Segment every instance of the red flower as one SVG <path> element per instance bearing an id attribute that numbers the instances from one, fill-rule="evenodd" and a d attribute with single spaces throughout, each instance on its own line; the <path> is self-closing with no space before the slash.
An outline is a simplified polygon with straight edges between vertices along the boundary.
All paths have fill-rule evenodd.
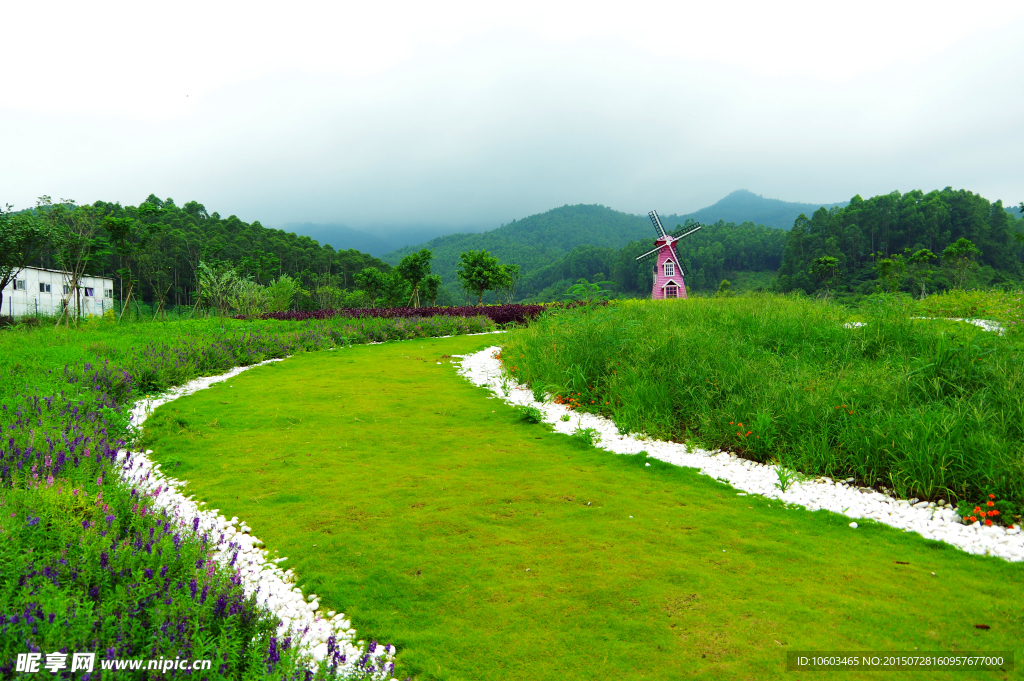
<path id="1" fill-rule="evenodd" d="M 994 500 L 995 499 L 995 495 L 990 493 L 989 498 L 990 499 Z"/>
<path id="2" fill-rule="evenodd" d="M 989 512 L 989 516 L 995 516 L 999 515 L 999 511 L 997 510 L 992 510 L 990 511 Z"/>
<path id="3" fill-rule="evenodd" d="M 979 513 L 981 511 L 980 507 L 975 507 L 974 509 L 974 513 Z"/>
<path id="4" fill-rule="evenodd" d="M 993 501 L 987 501 L 986 504 L 987 506 L 991 507 L 995 505 Z"/>
<path id="5" fill-rule="evenodd" d="M 746 436 L 749 436 L 752 432 L 753 431 L 747 431 Z"/>
<path id="6" fill-rule="evenodd" d="M 991 526 L 992 525 L 992 521 L 990 519 L 986 519 L 985 521 L 985 525 L 987 526 Z"/>
<path id="7" fill-rule="evenodd" d="M 977 517 L 973 516 L 971 516 L 970 519 L 972 522 L 976 522 L 977 521 Z"/>
<path id="8" fill-rule="evenodd" d="M 734 423 L 735 422 L 731 421 L 730 420 L 729 425 L 734 425 Z"/>

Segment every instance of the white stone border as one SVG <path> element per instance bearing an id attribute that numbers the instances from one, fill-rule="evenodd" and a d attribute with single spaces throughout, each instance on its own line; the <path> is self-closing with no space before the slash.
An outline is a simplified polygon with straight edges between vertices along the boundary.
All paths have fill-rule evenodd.
<path id="1" fill-rule="evenodd" d="M 1024 561 L 1024 537 L 1017 526 L 1013 529 L 976 523 L 964 526 L 951 506 L 915 500 L 899 500 L 868 488 L 859 488 L 850 484 L 854 480 L 834 481 L 824 476 L 813 480 L 793 481 L 785 492 L 779 488 L 778 466 L 761 464 L 719 451 L 689 450 L 685 445 L 651 439 L 637 434 L 621 435 L 610 420 L 595 415 L 576 413 L 562 405 L 534 401 L 531 390 L 502 375 L 500 363 L 495 356 L 501 348 L 494 346 L 477 353 L 462 356 L 458 372 L 475 385 L 486 387 L 510 404 L 533 406 L 543 413 L 545 422 L 551 424 L 557 432 L 571 434 L 578 428 L 593 428 L 601 438 L 596 446 L 618 454 L 634 454 L 644 450 L 652 457 L 674 465 L 695 468 L 702 473 L 727 483 L 740 491 L 740 497 L 751 493 L 805 507 L 809 511 L 825 510 L 844 515 L 854 520 L 849 526 L 857 528 L 856 520 L 865 518 L 951 544 L 973 554 L 990 555 L 1010 561 Z M 571 417 L 569 421 L 560 420 L 565 413 Z"/>
<path id="2" fill-rule="evenodd" d="M 287 558 L 270 559 L 268 550 L 260 548 L 262 542 L 250 534 L 250 528 L 236 516 L 228 520 L 215 509 L 203 510 L 205 504 L 179 492 L 187 483 L 167 476 L 160 471 L 160 465 L 149 458 L 153 451 L 129 453 L 122 449 L 119 453 L 120 473 L 124 481 L 152 499 L 156 509 L 164 510 L 189 532 L 194 528 L 194 518 L 199 518 L 198 534 L 209 533 L 212 559 L 237 570 L 246 596 L 256 594 L 257 603 L 281 619 L 277 634 L 279 647 L 284 637 L 291 636 L 292 644 L 308 655 L 308 666 L 315 668 L 327 656 L 327 639 L 333 635 L 346 661 L 338 670 L 343 673 L 355 671 L 355 662 L 369 652 L 372 664 L 389 668 L 395 657 L 395 646 L 379 646 L 371 652 L 342 613 L 322 613 L 316 594 L 304 595 L 295 584 L 296 576 L 292 570 L 284 570 L 275 564 Z M 131 422 L 137 430 L 149 415 L 159 406 L 232 378 L 251 368 L 284 360 L 273 359 L 249 366 L 237 367 L 221 375 L 199 378 L 160 394 L 138 400 L 131 411 Z M 390 673 L 378 672 L 370 678 L 383 680 L 392 678 Z"/>

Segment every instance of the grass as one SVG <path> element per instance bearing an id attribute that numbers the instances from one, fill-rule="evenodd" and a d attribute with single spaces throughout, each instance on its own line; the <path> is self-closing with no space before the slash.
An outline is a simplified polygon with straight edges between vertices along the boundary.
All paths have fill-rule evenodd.
<path id="1" fill-rule="evenodd" d="M 578 401 L 582 409 L 608 414 L 622 429 L 737 451 L 762 463 L 774 460 L 806 473 L 856 477 L 863 485 L 883 484 L 903 497 L 960 499 L 972 502 L 991 493 L 1020 505 L 1024 500 L 1024 367 L 1020 334 L 1000 336 L 963 323 L 911 319 L 918 312 L 901 299 L 883 299 L 861 306 L 858 318 L 867 324 L 855 329 L 843 328 L 851 313 L 842 306 L 801 298 L 756 294 L 749 297 L 668 301 L 632 301 L 602 308 L 559 312 L 511 335 L 502 350 L 506 369 L 526 384 L 554 386 L 554 392 Z"/>
<path id="2" fill-rule="evenodd" d="M 188 490 L 229 516 L 238 515 L 300 575 L 300 585 L 319 594 L 325 607 L 348 613 L 361 635 L 399 645 L 397 676 L 424 680 L 784 679 L 786 650 L 1014 650 L 1020 657 L 1024 612 L 1016 595 L 1024 584 L 1023 566 L 965 554 L 948 546 L 868 522 L 853 531 L 842 516 L 786 508 L 756 497 L 743 497 L 712 479 L 641 456 L 614 456 L 525 420 L 518 411 L 459 378 L 445 356 L 476 351 L 495 338 L 458 338 L 400 342 L 303 355 L 257 369 L 159 408 L 146 426 L 147 443 L 168 472 L 189 481 Z M 895 672 L 885 678 L 921 679 L 920 673 Z M 878 677 L 853 670 L 844 679 Z M 931 671 L 928 678 L 962 678 Z"/>
<path id="3" fill-rule="evenodd" d="M 204 658 L 216 661 L 205 679 L 263 679 L 271 667 L 278 676 L 291 676 L 299 663 L 287 640 L 275 642 L 277 618 L 245 595 L 231 568 L 209 562 L 207 537 L 153 509 L 149 499 L 119 479 L 115 455 L 128 438 L 126 410 L 139 394 L 265 359 L 359 342 L 485 330 L 494 326 L 484 319 L 338 320 L 317 323 L 243 322 L 232 320 L 200 320 L 184 323 L 119 325 L 96 319 L 71 331 L 21 325 L 0 332 L 0 578 L 0 679 L 13 677 L 16 654 L 68 650 L 98 653 L 97 668 L 108 658 Z M 336 676 L 325 665 L 316 678 Z"/>

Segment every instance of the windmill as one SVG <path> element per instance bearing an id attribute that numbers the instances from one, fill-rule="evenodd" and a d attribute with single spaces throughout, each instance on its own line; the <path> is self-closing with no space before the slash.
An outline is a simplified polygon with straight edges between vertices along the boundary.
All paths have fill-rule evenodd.
<path id="1" fill-rule="evenodd" d="M 670 234 L 666 232 L 656 211 L 652 210 L 649 215 L 657 234 L 654 249 L 636 258 L 638 262 L 657 254 L 657 260 L 653 272 L 652 299 L 681 298 L 687 297 L 683 276 L 683 268 L 675 248 L 675 243 L 702 228 L 701 223 L 692 223 Z M 686 228 L 690 230 L 683 233 Z"/>

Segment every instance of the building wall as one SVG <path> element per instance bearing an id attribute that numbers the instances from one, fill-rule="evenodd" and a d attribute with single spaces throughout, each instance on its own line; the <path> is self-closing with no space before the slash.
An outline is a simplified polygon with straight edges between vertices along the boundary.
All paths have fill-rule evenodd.
<path id="1" fill-rule="evenodd" d="M 652 299 L 665 299 L 665 286 L 672 281 L 678 286 L 677 298 L 688 298 L 677 253 L 671 244 L 667 244 L 665 239 L 659 238 L 655 244 L 664 246 L 658 253 L 655 268 L 653 274 Z M 671 261 L 674 266 L 674 276 L 665 276 L 665 261 Z"/>
<path id="2" fill-rule="evenodd" d="M 62 271 L 28 267 L 18 273 L 15 278 L 3 291 L 2 309 L 0 315 L 18 317 L 39 314 L 59 314 L 65 295 L 66 288 L 70 286 L 70 274 Z M 113 282 L 111 278 L 84 276 L 79 279 L 78 301 L 83 315 L 100 315 L 114 307 Z M 74 294 L 69 300 L 72 310 L 76 309 Z M 43 290 L 48 286 L 50 291 Z"/>

